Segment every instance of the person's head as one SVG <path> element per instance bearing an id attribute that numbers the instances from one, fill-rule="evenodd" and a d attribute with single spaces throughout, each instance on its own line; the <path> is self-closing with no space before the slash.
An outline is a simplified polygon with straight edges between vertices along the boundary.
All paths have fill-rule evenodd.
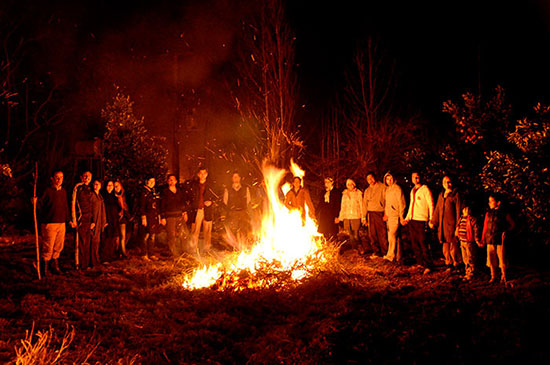
<path id="1" fill-rule="evenodd" d="M 167 178 L 167 183 L 169 187 L 175 187 L 177 184 L 178 180 L 175 174 L 169 174 Z"/>
<path id="2" fill-rule="evenodd" d="M 354 190 L 356 186 L 356 185 L 353 179 L 350 178 L 346 180 L 346 188 L 349 190 Z"/>
<path id="3" fill-rule="evenodd" d="M 51 179 L 52 183 L 55 188 L 58 188 L 62 186 L 64 176 L 62 171 L 58 170 L 52 174 Z"/>
<path id="4" fill-rule="evenodd" d="M 105 188 L 106 192 L 110 194 L 113 193 L 114 189 L 114 182 L 112 180 L 108 180 L 106 183 Z"/>
<path id="5" fill-rule="evenodd" d="M 420 185 L 421 183 L 421 177 L 419 173 L 417 172 L 413 172 L 411 176 L 411 180 L 414 185 Z"/>
<path id="6" fill-rule="evenodd" d="M 154 188 L 156 182 L 154 177 L 150 177 L 146 179 L 146 181 L 145 186 L 149 188 L 150 189 Z"/>
<path id="7" fill-rule="evenodd" d="M 453 187 L 452 178 L 447 175 L 443 176 L 442 185 L 446 192 L 447 191 L 451 191 Z"/>
<path id="8" fill-rule="evenodd" d="M 202 183 L 206 181 L 208 175 L 208 171 L 206 167 L 199 167 L 197 174 L 198 177 L 200 182 L 202 182 Z"/>
<path id="9" fill-rule="evenodd" d="M 384 181 L 387 186 L 392 186 L 394 183 L 395 182 L 394 179 L 393 175 L 392 175 L 389 173 L 388 172 L 385 176 Z"/>
<path id="10" fill-rule="evenodd" d="M 89 185 L 92 180 L 92 173 L 89 171 L 85 171 L 81 176 L 81 180 L 84 184 Z"/>
<path id="11" fill-rule="evenodd" d="M 370 171 L 367 175 L 366 177 L 367 183 L 371 186 L 375 184 L 376 183 L 376 179 L 375 175 L 373 171 Z"/>
<path id="12" fill-rule="evenodd" d="M 115 181 L 114 184 L 114 189 L 115 193 L 119 194 L 124 193 L 124 189 L 122 183 L 119 181 Z"/>
<path id="13" fill-rule="evenodd" d="M 488 203 L 490 209 L 495 209 L 499 207 L 501 203 L 501 201 L 500 197 L 496 194 L 492 194 L 489 196 Z"/>
<path id="14" fill-rule="evenodd" d="M 469 216 L 471 212 L 471 211 L 470 207 L 468 205 L 464 205 L 462 208 L 462 215 L 465 217 Z"/>
<path id="15" fill-rule="evenodd" d="M 302 184 L 302 179 L 300 177 L 296 176 L 293 179 L 293 187 L 295 190 L 299 190 Z"/>
<path id="16" fill-rule="evenodd" d="M 333 178 L 330 177 L 326 177 L 324 180 L 324 186 L 327 191 L 333 188 L 334 184 L 334 182 Z"/>
<path id="17" fill-rule="evenodd" d="M 96 193 L 99 193 L 101 189 L 102 184 L 101 181 L 97 180 L 94 180 L 93 184 L 93 188 Z"/>
<path id="18" fill-rule="evenodd" d="M 240 185 L 241 183 L 241 177 L 239 172 L 238 171 L 234 171 L 232 175 L 232 183 L 236 185 Z"/>

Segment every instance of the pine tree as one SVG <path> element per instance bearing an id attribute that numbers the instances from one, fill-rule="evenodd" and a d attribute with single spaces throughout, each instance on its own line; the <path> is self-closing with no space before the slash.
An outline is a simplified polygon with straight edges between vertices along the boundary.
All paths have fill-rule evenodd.
<path id="1" fill-rule="evenodd" d="M 133 103 L 128 95 L 123 94 L 117 87 L 118 92 L 111 102 L 102 111 L 102 117 L 106 122 L 104 138 L 104 150 L 106 175 L 110 178 L 120 179 L 125 185 L 128 192 L 135 192 L 138 187 L 143 184 L 145 179 L 149 177 L 162 178 L 167 174 L 167 152 L 165 138 L 150 135 L 145 126 L 143 117 L 139 118 L 134 114 Z"/>

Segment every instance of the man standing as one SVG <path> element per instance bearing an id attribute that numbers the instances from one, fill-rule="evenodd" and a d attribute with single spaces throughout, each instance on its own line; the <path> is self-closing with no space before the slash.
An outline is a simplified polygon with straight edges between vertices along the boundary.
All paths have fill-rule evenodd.
<path id="1" fill-rule="evenodd" d="M 61 252 L 64 246 L 66 227 L 66 222 L 70 221 L 66 190 L 62 186 L 64 176 L 62 171 L 58 170 L 53 173 L 51 180 L 51 186 L 45 189 L 44 193 L 37 202 L 41 225 L 42 247 L 42 256 L 44 271 L 44 276 L 48 275 L 49 270 L 57 274 L 61 274 L 58 261 Z M 50 260 L 53 264 L 50 269 Z"/>
<path id="2" fill-rule="evenodd" d="M 104 200 L 100 192 L 102 185 L 101 181 L 96 180 L 93 182 L 92 205 L 92 224 L 91 231 L 92 229 L 91 248 L 91 263 L 92 267 L 98 267 L 101 263 L 99 254 L 103 233 L 107 223 Z"/>
<path id="3" fill-rule="evenodd" d="M 306 206 L 307 204 L 309 218 L 315 219 L 315 210 L 308 190 L 302 186 L 302 179 L 296 175 L 293 179 L 292 189 L 289 190 L 285 196 L 284 203 L 286 207 L 290 210 L 294 210 L 295 209 L 299 210 L 302 218 L 302 222 L 306 223 L 305 222 L 306 214 Z"/>
<path id="4" fill-rule="evenodd" d="M 367 182 L 369 186 L 365 191 L 363 197 L 363 211 L 366 212 L 366 216 L 362 220 L 363 224 L 368 226 L 369 239 L 372 252 L 371 258 L 382 257 L 387 251 L 387 229 L 384 221 L 385 197 L 386 186 L 382 183 L 377 181 L 373 172 L 369 172 L 367 175 Z"/>
<path id="5" fill-rule="evenodd" d="M 431 229 L 438 227 L 438 237 L 439 241 L 442 245 L 443 254 L 447 268 L 447 272 L 457 268 L 461 261 L 458 241 L 455 234 L 461 214 L 461 204 L 458 192 L 453 188 L 452 179 L 448 176 L 444 176 L 442 183 L 444 190 L 439 194 L 433 216 L 430 221 L 429 225 Z"/>
<path id="6" fill-rule="evenodd" d="M 178 245 L 177 232 L 178 227 L 182 222 L 182 220 L 187 223 L 187 215 L 186 211 L 184 193 L 182 189 L 178 188 L 177 183 L 177 179 L 174 174 L 170 174 L 167 181 L 168 185 L 160 194 L 160 206 L 161 224 L 166 227 L 168 241 L 168 245 L 173 257 L 179 257 L 183 252 L 182 241 Z"/>
<path id="7" fill-rule="evenodd" d="M 411 244 L 416 260 L 417 264 L 424 268 L 424 274 L 431 272 L 432 261 L 426 234 L 427 223 L 432 217 L 434 208 L 432 195 L 430 189 L 425 185 L 421 184 L 421 179 L 419 173 L 413 172 L 411 178 L 414 186 L 410 194 L 410 200 L 409 209 L 404 224 L 409 225 L 409 235 Z"/>
<path id="8" fill-rule="evenodd" d="M 190 209 L 192 226 L 191 249 L 193 253 L 199 253 L 199 249 L 198 245 L 201 227 L 203 227 L 204 240 L 203 243 L 203 252 L 208 252 L 211 248 L 211 239 L 213 215 L 213 203 L 214 195 L 207 181 L 208 171 L 206 167 L 200 167 L 197 174 L 197 179 L 191 182 L 189 189 L 190 189 L 190 195 L 191 205 Z"/>
<path id="9" fill-rule="evenodd" d="M 142 258 L 147 261 L 158 259 L 151 253 L 155 242 L 155 239 L 159 224 L 159 217 L 157 205 L 157 197 L 154 189 L 156 181 L 154 177 L 148 177 L 138 199 L 137 210 L 139 215 L 141 218 L 141 223 L 140 227 L 142 243 Z"/>
<path id="10" fill-rule="evenodd" d="M 324 179 L 325 191 L 321 193 L 317 207 L 317 217 L 319 225 L 319 232 L 328 240 L 335 238 L 338 233 L 338 218 L 340 209 L 341 195 L 334 187 L 334 180 L 329 177 Z"/>
<path id="11" fill-rule="evenodd" d="M 90 185 L 92 179 L 92 175 L 90 171 L 86 171 L 81 176 L 81 182 L 74 187 L 72 197 L 72 226 L 77 227 L 78 247 L 78 258 L 77 269 L 80 268 L 85 269 L 90 267 L 91 241 L 92 230 L 96 227 L 92 222 L 92 199 L 93 191 Z"/>
<path id="12" fill-rule="evenodd" d="M 392 174 L 388 172 L 384 177 L 384 181 L 387 186 L 385 196 L 385 209 L 384 220 L 386 221 L 388 232 L 388 250 L 384 258 L 389 261 L 394 261 L 395 258 L 398 262 L 402 260 L 402 248 L 397 236 L 400 223 L 404 221 L 404 214 L 406 206 L 405 198 L 401 187 L 395 183 L 395 180 Z"/>
<path id="13" fill-rule="evenodd" d="M 241 177 L 238 171 L 232 173 L 232 183 L 231 187 L 224 190 L 223 202 L 227 210 L 227 225 L 229 229 L 237 238 L 237 243 L 240 244 L 246 243 L 250 229 L 250 218 L 247 210 L 251 201 L 251 197 L 249 187 L 241 185 Z"/>

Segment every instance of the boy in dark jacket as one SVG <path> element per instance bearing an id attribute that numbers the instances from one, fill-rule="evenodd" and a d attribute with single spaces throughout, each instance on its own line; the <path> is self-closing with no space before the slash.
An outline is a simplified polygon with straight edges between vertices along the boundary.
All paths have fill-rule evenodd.
<path id="1" fill-rule="evenodd" d="M 157 204 L 157 197 L 154 189 L 155 185 L 155 178 L 151 177 L 146 180 L 145 186 L 142 189 L 138 197 L 137 206 L 137 210 L 141 223 L 140 228 L 142 240 L 142 252 L 143 258 L 147 261 L 151 260 L 156 260 L 156 257 L 152 255 L 152 249 L 154 245 L 156 235 L 159 225 L 159 216 Z"/>

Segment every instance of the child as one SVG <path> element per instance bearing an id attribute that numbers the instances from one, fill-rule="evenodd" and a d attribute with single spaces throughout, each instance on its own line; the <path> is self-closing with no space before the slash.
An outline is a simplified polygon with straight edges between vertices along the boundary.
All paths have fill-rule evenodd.
<path id="1" fill-rule="evenodd" d="M 506 233 L 514 229 L 515 224 L 511 217 L 501 207 L 501 199 L 494 194 L 489 196 L 489 209 L 485 216 L 482 238 L 482 244 L 487 246 L 487 265 L 491 271 L 491 278 L 489 282 L 493 283 L 496 279 L 497 268 L 500 267 L 501 271 L 501 282 L 506 283 L 506 266 L 505 245 Z"/>
<path id="2" fill-rule="evenodd" d="M 462 214 L 459 219 L 455 233 L 456 237 L 459 239 L 462 256 L 463 261 L 465 265 L 465 274 L 464 281 L 468 281 L 472 279 L 475 269 L 474 242 L 481 247 L 481 244 L 479 236 L 479 230 L 476 218 L 470 215 L 470 209 L 468 205 L 464 204 L 462 210 Z"/>

